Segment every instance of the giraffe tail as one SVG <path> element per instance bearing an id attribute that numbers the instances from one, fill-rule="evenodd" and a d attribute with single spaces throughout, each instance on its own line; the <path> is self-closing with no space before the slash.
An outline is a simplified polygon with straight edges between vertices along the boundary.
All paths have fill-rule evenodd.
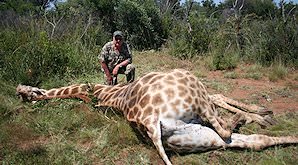
<path id="1" fill-rule="evenodd" d="M 260 150 L 271 146 L 285 144 L 297 144 L 298 142 L 298 137 L 296 136 L 291 136 L 273 137 L 265 135 L 255 134 L 249 135 L 245 135 L 241 134 L 233 133 L 231 137 L 231 143 L 227 144 L 226 143 L 226 147 L 248 148 L 255 150 Z"/>

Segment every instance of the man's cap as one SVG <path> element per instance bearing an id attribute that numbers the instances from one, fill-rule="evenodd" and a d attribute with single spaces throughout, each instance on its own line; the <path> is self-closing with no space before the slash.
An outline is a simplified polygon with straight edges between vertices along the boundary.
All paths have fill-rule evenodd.
<path id="1" fill-rule="evenodd" d="M 116 31 L 113 33 L 113 37 L 118 36 L 119 36 L 123 37 L 123 33 L 120 31 Z"/>

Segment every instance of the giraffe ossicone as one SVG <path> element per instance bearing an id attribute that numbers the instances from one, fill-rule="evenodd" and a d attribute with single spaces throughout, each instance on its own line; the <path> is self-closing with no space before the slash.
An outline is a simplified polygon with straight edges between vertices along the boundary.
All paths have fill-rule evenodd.
<path id="1" fill-rule="evenodd" d="M 220 117 L 216 108 L 218 106 L 225 108 L 237 114 L 241 119 L 248 121 L 255 121 L 263 125 L 269 125 L 273 123 L 268 117 L 266 118 L 256 113 L 263 108 L 255 106 L 251 106 L 239 103 L 221 95 L 209 95 L 205 87 L 199 80 L 199 79 L 189 72 L 181 69 L 177 69 L 167 72 L 152 72 L 145 75 L 130 84 L 124 85 L 109 86 L 100 84 L 81 84 L 47 90 L 21 85 L 17 86 L 17 93 L 25 100 L 38 100 L 56 98 L 79 98 L 87 102 L 91 101 L 90 97 L 95 97 L 98 101 L 98 105 L 114 107 L 120 110 L 129 122 L 134 123 L 138 130 L 145 131 L 154 144 L 160 155 L 166 164 L 172 164 L 166 154 L 162 141 L 168 148 L 176 151 L 187 152 L 199 151 L 222 147 L 234 147 L 259 149 L 273 145 L 287 143 L 298 143 L 298 137 L 271 137 L 263 135 L 250 135 L 232 134 L 231 126 L 239 121 L 225 120 Z M 238 107 L 242 107 L 248 111 L 246 112 L 231 106 L 233 104 Z M 212 126 L 206 126 L 206 122 Z M 227 139 L 231 140 L 227 144 Z"/>

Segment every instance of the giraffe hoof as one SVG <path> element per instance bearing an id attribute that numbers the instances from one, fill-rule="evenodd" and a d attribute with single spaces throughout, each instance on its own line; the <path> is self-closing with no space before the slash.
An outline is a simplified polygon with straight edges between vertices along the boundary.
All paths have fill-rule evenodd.
<path id="1" fill-rule="evenodd" d="M 259 110 L 255 113 L 258 114 L 262 116 L 274 114 L 272 113 L 274 112 L 270 110 L 265 108 L 263 108 Z"/>
<path id="2" fill-rule="evenodd" d="M 223 139 L 225 143 L 229 144 L 233 141 L 232 140 L 230 136 L 229 138 Z"/>
<path id="3" fill-rule="evenodd" d="M 270 116 L 268 115 L 267 114 L 264 118 L 264 120 L 268 122 L 269 123 L 271 124 L 269 125 L 276 125 L 278 122 Z"/>
<path id="4" fill-rule="evenodd" d="M 270 115 L 265 115 L 267 116 L 264 116 L 262 121 L 259 122 L 259 124 L 260 124 L 262 128 L 266 128 L 266 127 L 277 124 L 277 121 L 273 119 Z"/>

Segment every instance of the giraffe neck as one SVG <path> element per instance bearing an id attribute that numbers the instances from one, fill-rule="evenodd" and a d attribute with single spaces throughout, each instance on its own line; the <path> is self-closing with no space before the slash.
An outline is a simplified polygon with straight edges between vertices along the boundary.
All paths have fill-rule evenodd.
<path id="1" fill-rule="evenodd" d="M 125 114 L 125 110 L 127 109 L 126 98 L 129 85 L 123 86 L 110 86 L 98 84 L 94 85 L 93 94 L 93 96 L 97 98 L 98 102 L 98 106 L 107 106 L 116 108 L 121 111 Z"/>
<path id="2" fill-rule="evenodd" d="M 42 100 L 57 98 L 77 98 L 81 99 L 86 102 L 90 102 L 91 100 L 89 97 L 90 86 L 87 84 L 77 84 L 73 85 L 59 88 L 55 88 L 47 90 L 29 86 L 21 85 L 20 84 L 17 88 L 17 94 L 20 95 L 27 100 L 31 101 Z"/>

